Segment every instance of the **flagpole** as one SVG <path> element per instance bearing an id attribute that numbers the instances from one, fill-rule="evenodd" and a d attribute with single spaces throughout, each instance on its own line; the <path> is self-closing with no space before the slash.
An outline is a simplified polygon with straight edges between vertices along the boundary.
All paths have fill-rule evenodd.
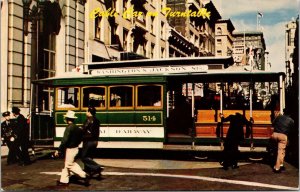
<path id="1" fill-rule="evenodd" d="M 257 11 L 257 32 L 258 30 L 258 15 L 259 15 Z"/>
<path id="2" fill-rule="evenodd" d="M 244 54 L 246 54 L 246 50 L 245 52 L 246 48 L 245 41 L 245 26 L 243 30 L 244 34 L 243 32 L 244 40 Z"/>

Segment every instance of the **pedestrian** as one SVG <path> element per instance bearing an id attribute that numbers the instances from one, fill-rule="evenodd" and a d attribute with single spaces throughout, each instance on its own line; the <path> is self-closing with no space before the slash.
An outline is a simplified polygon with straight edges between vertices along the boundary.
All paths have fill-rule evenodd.
<path id="1" fill-rule="evenodd" d="M 60 179 L 61 180 L 57 181 L 57 185 L 63 186 L 67 186 L 69 183 L 69 179 L 71 175 L 72 174 L 76 174 L 74 175 L 78 176 L 84 180 L 84 183 L 87 187 L 89 184 L 89 177 L 81 168 L 75 161 L 75 159 L 78 154 L 79 150 L 78 146 L 82 141 L 82 129 L 77 126 L 74 122 L 77 118 L 74 111 L 69 110 L 64 116 L 67 126 L 64 132 L 64 134 L 60 145 L 58 149 L 59 150 L 56 150 L 54 155 L 57 157 L 59 153 L 60 152 L 65 154 L 65 158 L 64 167 L 62 170 Z"/>
<path id="2" fill-rule="evenodd" d="M 246 137 L 250 137 L 250 129 L 249 124 L 250 126 L 251 122 L 247 120 L 244 116 L 239 113 L 234 114 L 236 115 L 229 115 L 229 116 L 225 118 L 221 114 L 221 120 L 222 122 L 226 122 L 230 121 L 229 129 L 228 129 L 224 144 L 223 159 L 224 160 L 220 163 L 223 167 L 223 169 L 227 170 L 229 166 L 230 167 L 234 168 L 232 169 L 239 168 L 238 163 L 238 156 L 239 152 L 238 147 L 240 143 L 244 138 L 244 132 L 243 128 L 245 124 L 246 126 Z"/>
<path id="3" fill-rule="evenodd" d="M 27 119 L 20 113 L 20 109 L 17 107 L 12 107 L 12 111 L 13 115 L 15 118 L 14 120 L 16 128 L 17 138 L 17 142 L 19 146 L 21 151 L 21 156 L 20 154 L 21 160 L 19 163 L 19 165 L 23 166 L 31 164 L 30 158 L 28 150 L 29 144 L 30 143 L 29 138 L 29 127 L 27 123 Z"/>
<path id="4" fill-rule="evenodd" d="M 1 138 L 3 143 L 7 145 L 9 151 L 8 152 L 7 161 L 7 165 L 10 165 L 16 163 L 20 160 L 20 156 L 21 152 L 18 146 L 17 141 L 17 137 L 14 128 L 13 124 L 11 121 L 10 117 L 10 113 L 11 112 L 7 111 L 2 114 L 5 120 L 1 123 Z"/>
<path id="5" fill-rule="evenodd" d="M 83 141 L 82 154 L 81 159 L 84 164 L 84 171 L 88 173 L 91 177 L 96 174 L 98 174 L 98 178 L 100 179 L 101 177 L 101 173 L 102 169 L 100 165 L 93 160 L 93 154 L 95 154 L 97 148 L 100 129 L 100 122 L 96 117 L 96 109 L 93 107 L 89 107 L 86 113 L 86 119 L 83 125 Z"/>
<path id="6" fill-rule="evenodd" d="M 285 151 L 288 141 L 288 136 L 289 132 L 293 129 L 294 125 L 294 120 L 288 115 L 290 115 L 288 110 L 286 109 L 284 109 L 284 113 L 283 115 L 279 114 L 274 120 L 272 124 L 274 128 L 273 134 L 271 135 L 271 139 L 277 142 L 278 149 L 277 153 L 277 157 L 276 162 L 273 168 L 273 172 L 275 173 L 279 173 L 286 168 L 284 166 Z"/>

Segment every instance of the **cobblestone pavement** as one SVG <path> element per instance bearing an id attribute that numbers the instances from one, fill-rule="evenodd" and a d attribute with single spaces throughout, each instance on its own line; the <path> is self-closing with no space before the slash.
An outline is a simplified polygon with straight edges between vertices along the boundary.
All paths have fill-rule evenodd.
<path id="1" fill-rule="evenodd" d="M 79 183 L 72 183 L 67 187 L 56 186 L 56 180 L 59 179 L 59 175 L 64 163 L 62 159 L 51 159 L 49 155 L 39 157 L 37 161 L 28 166 L 6 165 L 6 159 L 2 158 L 1 164 L 2 190 L 40 190 L 44 191 L 55 190 L 59 191 L 64 190 L 77 190 L 92 191 L 99 190 L 112 191 L 117 190 L 126 191 L 130 190 L 134 191 L 147 190 L 157 191 L 168 190 L 172 191 L 185 190 L 248 190 L 297 190 L 299 186 L 299 170 L 289 164 L 286 164 L 286 171 L 279 174 L 274 174 L 269 166 L 260 162 L 242 161 L 239 169 L 230 169 L 226 171 L 222 169 L 217 161 L 193 159 L 186 158 L 170 159 L 166 155 L 165 159 L 137 158 L 97 158 L 96 161 L 100 163 L 105 167 L 103 173 L 102 180 L 92 179 L 90 182 L 90 186 L 86 187 Z"/>

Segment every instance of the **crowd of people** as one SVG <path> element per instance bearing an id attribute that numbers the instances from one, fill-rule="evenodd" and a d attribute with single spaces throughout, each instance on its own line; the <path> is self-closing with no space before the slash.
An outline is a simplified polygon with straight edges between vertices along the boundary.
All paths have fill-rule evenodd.
<path id="1" fill-rule="evenodd" d="M 97 174 L 99 179 L 101 178 L 102 167 L 92 159 L 97 147 L 100 130 L 100 122 L 96 117 L 96 109 L 93 107 L 89 107 L 86 113 L 86 119 L 82 126 L 80 127 L 75 124 L 76 116 L 74 111 L 69 110 L 64 116 L 65 121 L 67 124 L 61 143 L 54 155 L 64 154 L 65 158 L 64 167 L 62 170 L 60 179 L 57 181 L 57 185 L 68 185 L 70 181 L 70 177 L 74 175 L 83 180 L 83 184 L 88 186 L 90 178 Z M 17 107 L 13 107 L 12 110 L 13 117 L 8 110 L 2 114 L 4 120 L 1 124 L 1 133 L 2 143 L 7 145 L 9 151 L 7 159 L 7 165 L 18 163 L 21 166 L 23 166 L 31 164 L 30 158 L 28 150 L 30 142 L 29 137 L 29 125 L 27 119 L 20 113 L 20 109 Z M 233 169 L 239 168 L 238 163 L 238 146 L 245 136 L 243 127 L 246 126 L 246 137 L 250 136 L 250 126 L 254 123 L 252 119 L 248 120 L 240 113 L 236 113 L 236 114 L 225 117 L 220 113 L 221 121 L 224 122 L 229 121 L 230 123 L 226 138 L 224 144 L 223 159 L 219 162 L 226 171 L 230 167 Z M 287 110 L 284 110 L 284 114 L 278 115 L 273 122 L 274 131 L 271 137 L 271 139 L 277 143 L 278 150 L 276 160 L 273 166 L 273 172 L 278 173 L 285 169 L 284 165 L 285 151 L 288 140 L 288 134 L 294 126 L 294 121 L 289 116 Z M 79 153 L 79 146 L 82 141 L 83 145 L 81 155 L 81 161 L 85 164 L 83 169 L 76 162 L 76 158 Z"/>

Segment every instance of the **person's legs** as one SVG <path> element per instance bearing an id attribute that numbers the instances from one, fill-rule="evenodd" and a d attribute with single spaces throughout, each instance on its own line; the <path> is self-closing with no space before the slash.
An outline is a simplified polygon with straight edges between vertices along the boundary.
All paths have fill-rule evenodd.
<path id="1" fill-rule="evenodd" d="M 7 145 L 9 152 L 8 150 L 7 163 L 9 165 L 15 163 L 17 159 L 16 156 L 15 151 L 13 145 L 14 145 L 13 142 L 8 142 Z"/>
<path id="2" fill-rule="evenodd" d="M 226 140 L 225 140 L 224 144 L 223 157 L 222 156 L 223 162 L 221 164 L 226 171 L 230 165 L 231 157 L 231 146 L 230 141 Z"/>
<path id="3" fill-rule="evenodd" d="M 30 163 L 30 159 L 28 149 L 28 143 L 24 142 L 22 142 L 20 147 L 21 149 L 21 158 L 23 163 L 26 164 Z"/>
<path id="4" fill-rule="evenodd" d="M 68 167 L 68 166 L 70 163 L 71 165 L 74 160 L 74 158 L 70 151 L 71 150 L 66 149 L 65 156 L 64 168 L 62 170 L 60 180 L 61 183 L 69 183 L 69 179 L 70 175 Z"/>
<path id="5" fill-rule="evenodd" d="M 89 172 L 90 173 L 97 171 L 99 171 L 100 167 L 100 165 L 95 162 L 92 158 L 94 154 L 95 150 L 97 146 L 97 142 L 95 141 L 87 141 L 83 143 L 82 160 L 82 161 L 84 164 L 84 170 Z"/>
<path id="6" fill-rule="evenodd" d="M 278 143 L 278 151 L 276 163 L 274 168 L 277 170 L 281 169 L 280 168 L 280 166 L 283 166 L 285 154 L 285 151 L 287 143 L 287 136 L 283 134 L 279 133 L 277 133 Z"/>
<path id="7" fill-rule="evenodd" d="M 68 158 L 66 156 L 65 166 L 69 171 L 70 173 L 70 171 L 79 176 L 82 178 L 86 178 L 86 174 L 81 168 L 75 161 L 75 158 L 78 153 L 78 147 L 76 148 L 67 148 Z"/>
<path id="8" fill-rule="evenodd" d="M 239 143 L 238 142 L 234 142 L 232 146 L 232 155 L 231 164 L 232 168 L 238 168 L 238 164 L 239 152 L 238 147 Z"/>

